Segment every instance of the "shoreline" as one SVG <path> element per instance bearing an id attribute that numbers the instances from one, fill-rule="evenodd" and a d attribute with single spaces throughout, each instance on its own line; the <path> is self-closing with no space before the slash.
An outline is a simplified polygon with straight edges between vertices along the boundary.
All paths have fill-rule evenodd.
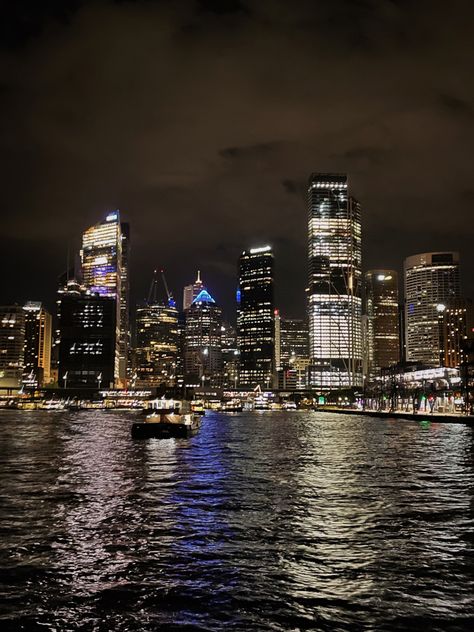
<path id="1" fill-rule="evenodd" d="M 385 411 L 380 411 L 353 409 L 343 408 L 345 409 L 329 408 L 318 408 L 316 412 L 345 414 L 350 415 L 359 415 L 371 417 L 385 417 L 395 419 L 401 419 L 411 421 L 426 421 L 440 423 L 461 423 L 467 425 L 474 425 L 474 416 L 470 415 L 454 414 L 424 413 L 426 412 L 412 413 L 397 411 L 393 412 Z"/>

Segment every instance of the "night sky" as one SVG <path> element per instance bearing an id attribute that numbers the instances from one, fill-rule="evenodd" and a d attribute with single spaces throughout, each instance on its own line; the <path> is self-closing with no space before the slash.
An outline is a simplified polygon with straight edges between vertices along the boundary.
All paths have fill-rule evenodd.
<path id="1" fill-rule="evenodd" d="M 199 267 L 207 287 L 232 319 L 237 257 L 243 248 L 273 243 L 276 255 L 277 302 L 285 316 L 300 316 L 304 314 L 307 252 L 305 185 L 311 171 L 348 171 L 353 195 L 363 203 L 364 267 L 401 267 L 404 256 L 439 249 L 460 250 L 465 294 L 474 295 L 473 205 L 472 154 L 474 146 L 473 35 L 474 4 L 468 0 L 241 0 L 82 2 L 12 0 L 1 12 L 1 180 L 0 303 L 46 300 L 52 307 L 59 274 L 65 269 L 68 245 L 72 251 L 79 247 L 81 231 L 117 207 L 132 229 L 132 283 L 134 300 L 145 297 L 154 267 L 165 267 L 172 290 L 181 301 L 183 284 L 192 282 Z"/>

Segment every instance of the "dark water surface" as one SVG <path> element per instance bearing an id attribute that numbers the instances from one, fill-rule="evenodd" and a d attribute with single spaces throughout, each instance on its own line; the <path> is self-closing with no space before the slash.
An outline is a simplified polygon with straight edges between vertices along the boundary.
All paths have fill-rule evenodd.
<path id="1" fill-rule="evenodd" d="M 206 416 L 199 434 L 189 440 L 130 440 L 132 415 L 125 413 L 2 412 L 0 442 L 1 519 L 0 524 L 0 630 L 421 630 L 474 630 L 474 506 L 473 430 L 465 426 L 433 424 L 426 428 L 416 423 L 314 413 L 282 412 Z"/>

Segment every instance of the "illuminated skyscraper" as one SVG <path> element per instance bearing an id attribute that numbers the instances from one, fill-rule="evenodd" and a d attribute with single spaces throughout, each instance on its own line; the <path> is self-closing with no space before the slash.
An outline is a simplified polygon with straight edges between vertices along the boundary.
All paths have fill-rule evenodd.
<path id="1" fill-rule="evenodd" d="M 222 386 L 226 388 L 233 389 L 238 386 L 238 366 L 239 354 L 237 344 L 237 337 L 235 328 L 229 322 L 223 322 L 221 329 L 223 375 Z"/>
<path id="2" fill-rule="evenodd" d="M 239 386 L 246 388 L 254 388 L 258 385 L 262 388 L 271 388 L 273 381 L 274 353 L 274 281 L 273 276 L 274 258 L 271 246 L 265 246 L 244 251 L 241 255 L 239 261 L 239 285 L 237 295 L 237 323 L 238 345 L 240 354 L 239 365 Z"/>
<path id="3" fill-rule="evenodd" d="M 34 387 L 41 386 L 50 382 L 52 335 L 52 316 L 44 307 L 41 302 L 28 301 L 23 308 L 25 319 L 25 334 L 24 357 L 23 383 L 27 386 Z"/>
<path id="4" fill-rule="evenodd" d="M 122 235 L 119 211 L 114 211 L 106 216 L 105 220 L 87 229 L 83 234 L 81 256 L 83 283 L 91 293 L 113 298 L 116 304 L 116 348 L 114 370 L 115 383 L 124 384 L 126 377 L 126 362 L 125 357 L 128 332 L 123 330 L 125 326 L 125 314 L 129 312 L 122 300 Z M 120 320 L 123 315 L 124 321 Z"/>
<path id="5" fill-rule="evenodd" d="M 178 323 L 178 312 L 176 306 L 159 302 L 155 300 L 137 307 L 136 314 L 136 360 L 137 386 L 154 387 L 164 386 L 169 387 L 176 386 L 176 369 L 179 340 Z"/>
<path id="6" fill-rule="evenodd" d="M 304 320 L 298 319 L 289 319 L 281 318 L 279 310 L 275 310 L 275 352 L 276 380 L 275 384 L 278 388 L 286 390 L 292 390 L 305 388 L 307 384 L 307 370 L 309 363 L 309 342 L 308 325 Z"/>
<path id="7" fill-rule="evenodd" d="M 361 216 L 359 203 L 348 195 L 348 183 L 346 174 L 331 174 L 317 173 L 310 177 L 308 190 L 309 272 L 308 298 L 310 355 L 310 386 L 320 390 L 334 390 L 362 385 L 362 351 L 361 328 L 362 295 L 361 280 Z"/>
<path id="8" fill-rule="evenodd" d="M 474 311 L 472 301 L 464 299 L 456 299 L 445 305 L 441 303 L 438 307 L 438 311 L 440 350 L 440 365 L 445 367 L 458 368 L 467 360 L 465 349 L 465 342 L 474 334 Z"/>
<path id="9" fill-rule="evenodd" d="M 370 270 L 365 275 L 365 310 L 367 317 L 367 326 L 366 337 L 368 364 L 368 375 L 373 376 L 380 375 L 382 369 L 395 365 L 400 361 L 399 350 L 399 317 L 398 294 L 398 276 L 395 270 Z"/>
<path id="10" fill-rule="evenodd" d="M 121 247 L 122 252 L 121 265 L 121 283 L 120 306 L 120 330 L 119 353 L 119 375 L 128 378 L 127 368 L 129 370 L 129 355 L 131 344 L 130 319 L 130 276 L 129 272 L 130 260 L 130 227 L 129 223 L 121 222 L 121 238 L 122 242 Z"/>
<path id="11" fill-rule="evenodd" d="M 198 271 L 196 281 L 192 284 L 188 285 L 184 287 L 183 296 L 183 311 L 187 311 L 201 291 L 205 288 L 201 279 L 200 275 L 200 271 Z"/>
<path id="12" fill-rule="evenodd" d="M 406 357 L 407 361 L 433 366 L 440 366 L 439 311 L 445 306 L 460 298 L 459 254 L 455 252 L 432 252 L 411 256 L 406 259 L 404 264 Z"/>
<path id="13" fill-rule="evenodd" d="M 0 387 L 14 389 L 20 387 L 23 370 L 24 360 L 25 324 L 24 311 L 20 306 L 16 305 L 0 307 Z"/>
<path id="14" fill-rule="evenodd" d="M 198 384 L 204 386 L 220 386 L 222 382 L 222 311 L 213 298 L 206 290 L 202 290 L 194 300 L 186 313 L 184 359 L 184 366 L 187 385 Z"/>

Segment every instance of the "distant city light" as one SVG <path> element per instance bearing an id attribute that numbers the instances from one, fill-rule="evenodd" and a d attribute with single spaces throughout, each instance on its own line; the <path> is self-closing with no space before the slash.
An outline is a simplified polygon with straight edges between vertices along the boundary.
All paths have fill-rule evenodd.
<path id="1" fill-rule="evenodd" d="M 266 252 L 271 250 L 271 246 L 265 246 L 261 247 L 250 249 L 250 254 L 256 254 Z"/>

